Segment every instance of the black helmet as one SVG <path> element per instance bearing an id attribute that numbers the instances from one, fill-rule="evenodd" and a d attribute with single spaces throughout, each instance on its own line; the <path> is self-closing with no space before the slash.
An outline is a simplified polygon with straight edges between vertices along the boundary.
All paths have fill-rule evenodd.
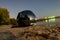
<path id="1" fill-rule="evenodd" d="M 24 10 L 24 11 L 18 13 L 17 20 L 17 22 L 19 26 L 24 26 L 22 25 L 27 26 L 32 25 L 30 24 L 35 22 L 36 15 L 35 17 L 35 15 L 32 11 L 28 10 Z"/>

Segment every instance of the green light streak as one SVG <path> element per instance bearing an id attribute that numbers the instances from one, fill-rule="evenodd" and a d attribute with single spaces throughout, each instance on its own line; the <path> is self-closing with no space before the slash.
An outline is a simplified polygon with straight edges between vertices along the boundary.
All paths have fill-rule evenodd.
<path id="1" fill-rule="evenodd" d="M 56 18 L 55 20 L 55 16 L 51 16 L 49 17 L 45 17 L 46 21 L 45 19 L 45 22 L 55 22 Z M 50 20 L 47 20 L 48 19 Z"/>

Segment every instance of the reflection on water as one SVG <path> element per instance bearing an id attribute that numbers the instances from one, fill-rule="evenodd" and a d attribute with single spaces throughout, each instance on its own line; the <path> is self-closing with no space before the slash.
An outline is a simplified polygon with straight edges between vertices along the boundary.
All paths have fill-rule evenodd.
<path id="1" fill-rule="evenodd" d="M 48 22 L 45 21 L 41 22 L 37 22 L 37 25 L 41 25 L 48 26 L 53 26 L 57 25 L 60 26 L 60 19 L 55 19 L 55 21 L 46 21 Z"/>

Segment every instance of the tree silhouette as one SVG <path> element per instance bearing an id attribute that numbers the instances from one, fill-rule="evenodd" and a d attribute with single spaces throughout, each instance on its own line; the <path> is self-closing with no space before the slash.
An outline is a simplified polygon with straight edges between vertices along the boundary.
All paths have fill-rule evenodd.
<path id="1" fill-rule="evenodd" d="M 9 24 L 10 19 L 9 18 L 9 11 L 5 8 L 0 8 L 0 24 Z"/>

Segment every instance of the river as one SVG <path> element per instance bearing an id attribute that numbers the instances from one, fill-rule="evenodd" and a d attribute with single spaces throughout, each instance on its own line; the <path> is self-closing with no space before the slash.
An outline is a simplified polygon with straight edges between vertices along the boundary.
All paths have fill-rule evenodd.
<path id="1" fill-rule="evenodd" d="M 50 21 L 46 22 L 46 21 L 41 22 L 37 22 L 37 25 L 49 26 L 56 26 L 54 25 L 60 26 L 60 19 L 55 19 L 55 21 Z"/>

